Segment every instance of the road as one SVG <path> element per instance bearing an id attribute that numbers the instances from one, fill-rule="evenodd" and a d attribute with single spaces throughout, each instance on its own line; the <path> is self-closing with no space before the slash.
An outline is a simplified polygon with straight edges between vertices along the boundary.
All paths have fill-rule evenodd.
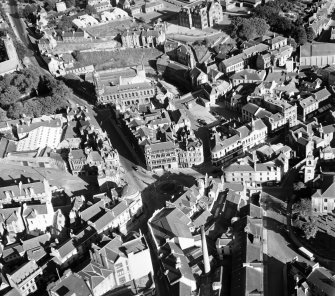
<path id="1" fill-rule="evenodd" d="M 285 263 L 292 260 L 296 256 L 302 261 L 312 264 L 312 263 L 300 255 L 296 246 L 292 242 L 286 229 L 287 221 L 286 214 L 287 214 L 286 210 L 288 198 L 293 194 L 293 185 L 296 175 L 296 171 L 290 171 L 287 178 L 285 178 L 281 187 L 273 188 L 266 188 L 263 195 L 264 223 L 265 230 L 263 234 L 266 246 L 264 249 L 265 273 L 265 295 L 278 296 L 285 296 L 283 286 L 284 288 L 283 268 Z"/>

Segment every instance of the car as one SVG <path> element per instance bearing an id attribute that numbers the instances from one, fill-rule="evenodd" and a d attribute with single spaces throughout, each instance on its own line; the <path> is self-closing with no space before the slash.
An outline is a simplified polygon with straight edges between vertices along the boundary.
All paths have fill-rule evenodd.
<path id="1" fill-rule="evenodd" d="M 211 113 L 213 116 L 217 116 L 220 115 L 216 112 L 215 111 L 211 111 Z"/>
<path id="2" fill-rule="evenodd" d="M 202 119 L 198 119 L 197 122 L 202 125 L 204 126 L 207 125 L 206 121 Z"/>
<path id="3" fill-rule="evenodd" d="M 138 167 L 134 166 L 132 166 L 133 170 L 138 171 Z"/>

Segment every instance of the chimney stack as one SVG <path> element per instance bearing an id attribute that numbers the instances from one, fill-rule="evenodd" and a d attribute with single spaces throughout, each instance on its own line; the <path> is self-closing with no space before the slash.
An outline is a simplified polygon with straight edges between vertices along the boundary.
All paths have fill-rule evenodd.
<path id="1" fill-rule="evenodd" d="M 205 274 L 208 274 L 210 271 L 210 265 L 208 251 L 206 239 L 205 234 L 204 225 L 202 225 L 201 228 L 202 247 L 203 256 L 204 270 Z"/>

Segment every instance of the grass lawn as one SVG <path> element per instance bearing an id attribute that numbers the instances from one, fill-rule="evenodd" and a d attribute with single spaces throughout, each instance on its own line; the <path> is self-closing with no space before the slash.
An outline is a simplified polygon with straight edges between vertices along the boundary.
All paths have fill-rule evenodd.
<path id="1" fill-rule="evenodd" d="M 102 38 L 105 37 L 114 37 L 126 30 L 128 29 L 130 30 L 141 27 L 147 28 L 145 27 L 149 26 L 144 23 L 139 23 L 129 18 L 129 19 L 113 21 L 108 23 L 92 27 L 86 28 L 86 31 L 90 34 L 94 36 Z"/>
<path id="2" fill-rule="evenodd" d="M 162 52 L 157 49 L 153 48 L 131 48 L 127 49 L 115 51 L 105 51 L 83 52 L 79 52 L 77 59 L 80 64 L 84 65 L 88 65 L 93 64 L 94 66 L 101 65 L 97 67 L 97 69 L 102 67 L 104 63 L 103 67 L 110 68 L 116 68 L 130 66 L 140 65 L 142 61 L 144 65 L 151 65 L 150 61 L 156 60 L 158 56 L 162 55 Z"/>

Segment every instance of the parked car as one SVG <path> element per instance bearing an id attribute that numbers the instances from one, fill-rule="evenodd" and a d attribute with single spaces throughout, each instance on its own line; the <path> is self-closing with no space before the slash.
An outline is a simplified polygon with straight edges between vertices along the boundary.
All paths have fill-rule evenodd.
<path id="1" fill-rule="evenodd" d="M 197 121 L 200 125 L 205 126 L 207 125 L 206 121 L 202 119 L 198 119 Z"/>

